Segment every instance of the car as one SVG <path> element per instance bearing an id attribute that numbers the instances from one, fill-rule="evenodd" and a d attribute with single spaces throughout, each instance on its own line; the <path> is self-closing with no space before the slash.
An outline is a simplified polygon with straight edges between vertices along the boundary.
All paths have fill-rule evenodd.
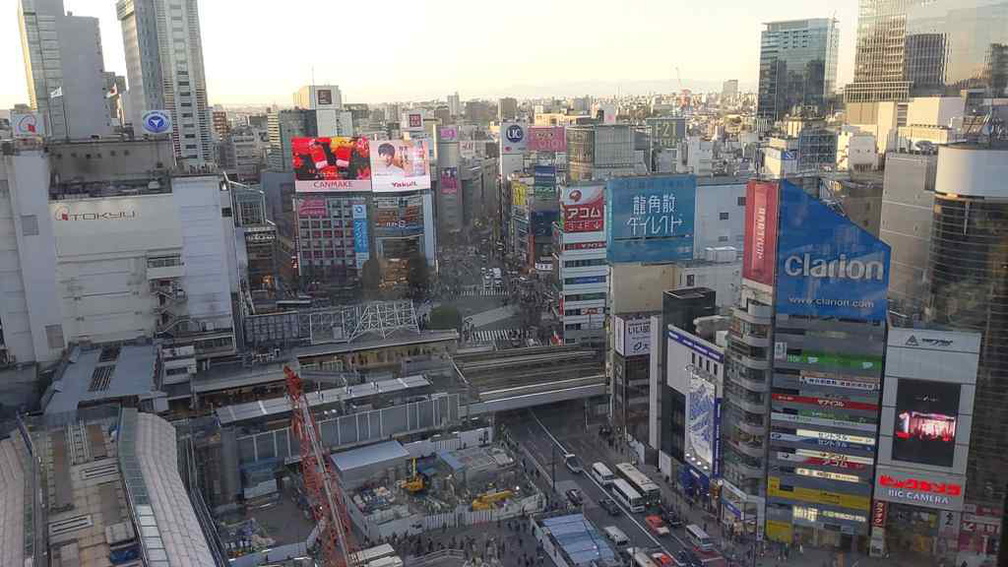
<path id="1" fill-rule="evenodd" d="M 683 519 L 673 510 L 666 506 L 662 506 L 660 514 L 665 523 L 671 528 L 681 528 L 684 524 Z"/>
<path id="2" fill-rule="evenodd" d="M 691 551 L 683 548 L 677 555 L 678 560 L 687 567 L 703 567 L 703 562 Z"/>
<path id="3" fill-rule="evenodd" d="M 660 536 L 666 536 L 670 534 L 669 528 L 665 525 L 660 516 L 656 515 L 650 515 L 645 517 L 645 521 L 653 534 Z"/>
<path id="4" fill-rule="evenodd" d="M 581 491 L 578 489 L 570 489 L 566 491 L 566 497 L 573 505 L 578 506 L 582 505 L 583 501 L 583 497 Z"/>
<path id="5" fill-rule="evenodd" d="M 617 546 L 624 546 L 629 544 L 629 539 L 624 532 L 615 526 L 607 526 L 602 529 L 603 531 L 608 538 Z"/>
<path id="6" fill-rule="evenodd" d="M 566 453 L 564 456 L 565 465 L 571 473 L 575 474 L 579 474 L 583 473 L 583 466 L 578 458 L 572 453 Z"/>
<path id="7" fill-rule="evenodd" d="M 605 510 L 612 516 L 616 516 L 620 515 L 621 511 L 617 503 L 611 498 L 607 497 L 599 500 L 599 505 Z"/>
<path id="8" fill-rule="evenodd" d="M 672 557 L 665 553 L 661 552 L 651 553 L 651 558 L 655 564 L 661 567 L 677 567 L 674 562 Z"/>

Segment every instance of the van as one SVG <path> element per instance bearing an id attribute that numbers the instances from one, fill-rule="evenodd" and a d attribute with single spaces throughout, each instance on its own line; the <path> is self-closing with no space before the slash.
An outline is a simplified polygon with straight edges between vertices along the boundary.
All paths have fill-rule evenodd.
<path id="1" fill-rule="evenodd" d="M 608 526 L 603 529 L 606 536 L 617 546 L 623 546 L 629 544 L 629 539 L 625 533 L 622 530 L 615 526 Z"/>

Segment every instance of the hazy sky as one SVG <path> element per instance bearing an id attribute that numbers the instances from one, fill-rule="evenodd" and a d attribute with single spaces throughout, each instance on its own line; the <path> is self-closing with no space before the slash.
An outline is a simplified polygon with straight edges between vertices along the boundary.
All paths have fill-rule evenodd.
<path id="1" fill-rule="evenodd" d="M 615 94 L 617 86 L 624 92 L 678 90 L 677 66 L 686 87 L 703 90 L 725 79 L 738 78 L 744 87 L 756 86 L 761 22 L 816 17 L 837 17 L 841 33 L 838 85 L 848 83 L 852 72 L 857 0 L 805 0 L 798 2 L 643 0 L 384 0 L 380 2 L 200 0 L 200 15 L 209 99 L 212 104 L 268 103 L 291 104 L 291 92 L 313 80 L 338 84 L 346 102 L 377 102 L 441 98 L 457 90 L 463 98 L 542 95 Z M 17 20 L 17 0 L 0 0 L 0 109 L 28 100 Z M 121 29 L 115 14 L 115 0 L 64 0 L 67 11 L 100 19 L 106 69 L 125 74 Z"/>

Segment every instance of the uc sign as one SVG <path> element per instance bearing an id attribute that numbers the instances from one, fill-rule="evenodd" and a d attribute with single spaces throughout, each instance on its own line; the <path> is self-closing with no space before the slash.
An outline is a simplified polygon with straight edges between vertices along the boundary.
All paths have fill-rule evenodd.
<path id="1" fill-rule="evenodd" d="M 506 139 L 510 142 L 516 144 L 522 141 L 524 137 L 524 129 L 520 125 L 516 124 L 512 124 L 506 129 L 505 134 Z"/>

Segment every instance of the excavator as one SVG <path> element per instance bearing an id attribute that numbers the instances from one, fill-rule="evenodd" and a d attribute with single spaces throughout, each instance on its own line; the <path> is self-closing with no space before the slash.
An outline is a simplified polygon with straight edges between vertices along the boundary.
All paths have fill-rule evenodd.
<path id="1" fill-rule="evenodd" d="M 489 491 L 479 495 L 473 500 L 472 505 L 473 510 L 485 510 L 493 508 L 498 501 L 506 500 L 514 495 L 511 490 L 501 490 L 499 491 Z"/>
<path id="2" fill-rule="evenodd" d="M 417 469 L 417 460 L 415 457 L 412 461 L 412 473 L 410 478 L 401 481 L 400 486 L 411 494 L 415 494 L 423 492 L 426 488 L 426 481 L 425 476 L 419 473 Z"/>

